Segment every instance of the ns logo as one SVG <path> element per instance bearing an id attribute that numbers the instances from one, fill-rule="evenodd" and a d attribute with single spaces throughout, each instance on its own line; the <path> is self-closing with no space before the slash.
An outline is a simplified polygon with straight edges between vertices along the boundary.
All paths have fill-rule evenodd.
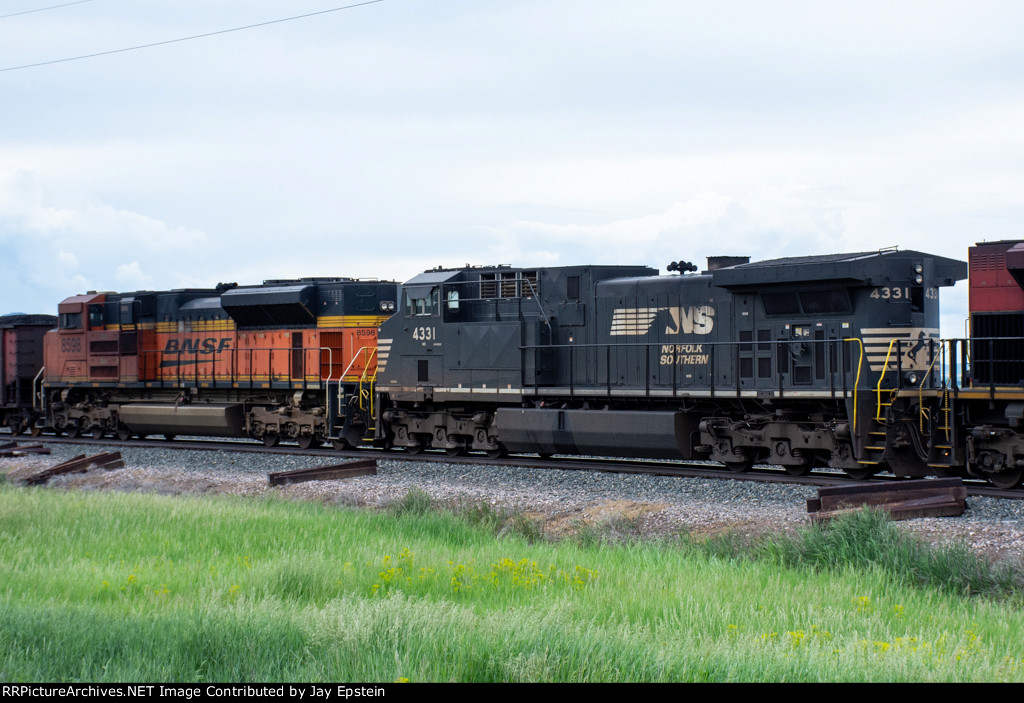
<path id="1" fill-rule="evenodd" d="M 639 336 L 648 334 L 656 321 L 659 327 L 663 326 L 663 334 L 680 334 L 707 335 L 713 330 L 715 310 L 709 305 L 691 306 L 635 308 L 617 308 L 613 314 L 610 335 L 615 336 Z"/>

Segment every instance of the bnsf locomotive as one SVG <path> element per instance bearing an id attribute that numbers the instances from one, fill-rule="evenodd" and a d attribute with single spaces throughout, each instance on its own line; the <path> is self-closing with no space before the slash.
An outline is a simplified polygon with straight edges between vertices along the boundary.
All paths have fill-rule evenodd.
<path id="1" fill-rule="evenodd" d="M 46 425 L 59 433 L 105 435 L 185 434 L 254 437 L 271 447 L 284 437 L 309 448 L 331 438 L 337 446 L 360 441 L 372 424 L 373 397 L 370 386 L 376 370 L 376 327 L 396 309 L 397 283 L 344 279 L 267 280 L 262 286 L 219 285 L 216 289 L 192 289 L 163 292 L 95 293 L 73 297 L 59 304 L 59 327 L 47 333 L 41 400 Z"/>
<path id="2" fill-rule="evenodd" d="M 639 266 L 589 266 L 541 268 L 475 267 L 430 270 L 403 284 L 337 279 L 269 281 L 260 286 L 77 296 L 60 303 L 59 327 L 46 335 L 45 371 L 17 425 L 72 433 L 250 436 L 271 445 L 285 437 L 307 447 L 329 440 L 337 447 L 365 444 L 421 451 L 611 455 L 714 460 L 740 472 L 756 463 L 779 464 L 795 475 L 828 465 L 859 479 L 887 469 L 899 476 L 973 475 L 1003 487 L 1019 485 L 1024 467 L 1024 242 L 998 242 L 971 248 L 971 338 L 939 340 L 939 290 L 967 277 L 967 264 L 915 251 L 894 250 L 752 262 L 743 257 L 713 257 L 699 274 L 691 264 L 672 262 L 673 276 Z"/>

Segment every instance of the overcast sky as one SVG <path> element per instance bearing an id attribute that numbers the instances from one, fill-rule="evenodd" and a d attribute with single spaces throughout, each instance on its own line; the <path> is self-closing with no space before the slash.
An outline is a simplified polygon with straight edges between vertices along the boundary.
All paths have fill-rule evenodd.
<path id="1" fill-rule="evenodd" d="M 568 0 L 388 0 L 314 17 L 136 51 L 0 73 L 0 311 L 48 312 L 64 297 L 87 290 L 157 289 L 315 275 L 405 279 L 436 265 L 630 263 L 661 267 L 678 258 L 703 266 L 708 255 L 746 254 L 756 258 L 901 247 L 963 259 L 974 241 L 1021 238 L 1024 219 L 1024 2 L 703 2 Z M 0 69 L 206 33 L 343 6 L 339 0 L 94 0 L 56 9 L 0 18 Z M 967 296 L 964 284 L 944 293 L 944 334 L 961 334 Z M 65 0 L 0 0 L 0 16 L 61 3 Z"/>

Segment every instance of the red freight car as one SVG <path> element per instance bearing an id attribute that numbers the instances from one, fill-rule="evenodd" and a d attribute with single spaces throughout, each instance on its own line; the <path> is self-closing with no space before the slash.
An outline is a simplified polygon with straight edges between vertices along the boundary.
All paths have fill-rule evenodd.
<path id="1" fill-rule="evenodd" d="M 34 391 L 43 362 L 43 339 L 46 332 L 56 326 L 58 320 L 51 315 L 23 314 L 0 315 L 0 425 L 7 426 L 16 435 L 32 427 L 39 415 Z"/>

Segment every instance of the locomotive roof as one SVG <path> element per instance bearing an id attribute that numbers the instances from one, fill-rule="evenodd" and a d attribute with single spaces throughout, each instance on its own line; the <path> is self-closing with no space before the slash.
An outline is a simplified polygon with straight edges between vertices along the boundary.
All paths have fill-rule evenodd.
<path id="1" fill-rule="evenodd" d="M 614 274 L 621 273 L 623 277 L 628 276 L 653 275 L 657 273 L 656 269 L 639 265 L 623 265 L 609 264 L 607 265 L 584 265 L 525 267 L 511 267 L 506 265 L 465 267 L 456 269 L 431 269 L 417 275 L 405 282 L 405 287 L 424 287 L 456 280 L 474 280 L 482 274 L 540 272 L 563 272 L 570 275 L 576 272 L 591 271 Z"/>
<path id="2" fill-rule="evenodd" d="M 715 285 L 720 287 L 747 286 L 771 282 L 775 283 L 829 280 L 848 280 L 869 284 L 873 281 L 881 282 L 888 279 L 890 265 L 899 266 L 906 263 L 930 261 L 932 284 L 951 285 L 957 280 L 966 279 L 967 267 L 965 262 L 912 250 L 900 251 L 892 249 L 878 251 L 780 258 L 734 265 L 716 270 L 711 273 Z"/>

